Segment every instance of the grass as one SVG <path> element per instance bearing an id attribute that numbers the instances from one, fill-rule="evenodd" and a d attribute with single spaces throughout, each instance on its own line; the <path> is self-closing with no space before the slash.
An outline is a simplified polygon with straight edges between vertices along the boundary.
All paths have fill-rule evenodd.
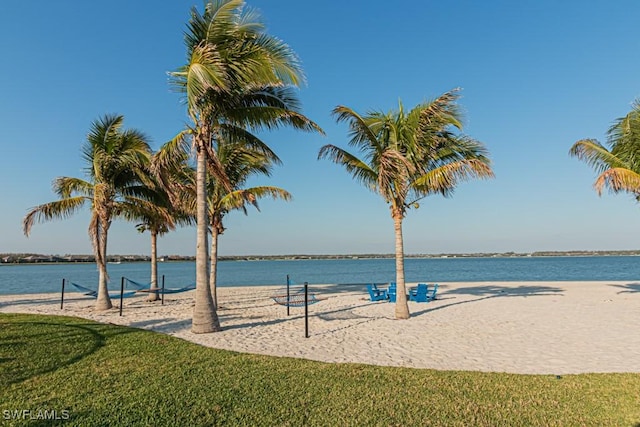
<path id="1" fill-rule="evenodd" d="M 640 426 L 640 374 L 599 374 L 556 376 L 446 371 L 382 367 L 353 364 L 330 364 L 304 360 L 243 354 L 207 348 L 162 334 L 66 317 L 0 314 L 0 425 L 51 425 L 55 423 L 86 426 L 175 425 L 312 426 L 503 426 Z M 37 419 L 53 412 L 62 419 L 57 421 Z M 17 420 L 15 411 L 29 410 Z"/>

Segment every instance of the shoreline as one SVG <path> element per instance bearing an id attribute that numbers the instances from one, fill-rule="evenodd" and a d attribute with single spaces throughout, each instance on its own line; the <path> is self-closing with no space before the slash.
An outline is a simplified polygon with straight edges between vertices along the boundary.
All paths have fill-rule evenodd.
<path id="1" fill-rule="evenodd" d="M 416 253 L 404 254 L 405 259 L 440 259 L 491 258 L 538 258 L 561 257 L 597 257 L 640 256 L 640 250 L 571 250 L 569 251 L 493 252 L 461 253 Z M 269 255 L 226 255 L 217 257 L 219 262 L 232 261 L 299 261 L 322 260 L 395 259 L 395 253 L 355 253 L 353 254 L 291 254 Z M 64 256 L 45 254 L 30 254 L 4 253 L 0 255 L 0 266 L 11 265 L 23 265 L 90 264 L 95 263 L 94 255 L 80 255 Z M 109 263 L 115 264 L 126 263 L 148 263 L 152 260 L 149 255 L 109 255 Z M 195 262 L 195 256 L 187 255 L 165 255 L 158 257 L 158 262 Z"/>
<path id="2" fill-rule="evenodd" d="M 427 303 L 409 302 L 410 320 L 394 319 L 394 303 L 370 302 L 363 285 L 312 285 L 309 291 L 316 293 L 320 301 L 309 306 L 309 338 L 304 338 L 304 308 L 290 308 L 291 316 L 286 315 L 286 307 L 277 304 L 270 298 L 280 286 L 219 287 L 219 315 L 223 332 L 197 335 L 190 332 L 194 292 L 165 295 L 165 305 L 147 302 L 145 296 L 124 299 L 123 316 L 119 316 L 119 299 L 113 298 L 114 309 L 97 313 L 92 307 L 95 300 L 76 293 L 65 293 L 64 309 L 60 310 L 60 293 L 0 295 L 0 313 L 23 313 L 74 316 L 101 322 L 157 331 L 213 348 L 274 356 L 303 358 L 333 363 L 355 363 L 443 370 L 459 370 L 529 374 L 571 374 L 605 372 L 640 372 L 640 336 L 635 329 L 640 314 L 640 284 L 627 281 L 600 281 L 594 282 L 555 281 L 551 282 L 441 282 L 437 300 Z"/>

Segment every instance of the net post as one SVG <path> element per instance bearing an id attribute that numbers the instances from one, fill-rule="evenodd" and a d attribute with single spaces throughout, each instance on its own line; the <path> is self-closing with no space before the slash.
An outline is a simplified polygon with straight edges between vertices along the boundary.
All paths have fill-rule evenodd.
<path id="1" fill-rule="evenodd" d="M 290 314 L 290 279 L 289 275 L 286 276 L 287 292 L 287 298 L 286 302 L 287 312 L 287 316 L 291 315 Z"/>
<path id="2" fill-rule="evenodd" d="M 308 325 L 308 282 L 304 282 L 305 304 L 305 338 L 309 338 Z"/>
<path id="3" fill-rule="evenodd" d="M 164 299 L 165 281 L 165 276 L 163 273 L 162 278 L 162 284 L 161 301 L 161 305 L 164 305 Z M 157 288 L 157 285 L 156 286 Z"/>
<path id="4" fill-rule="evenodd" d="M 119 315 L 122 316 L 123 304 L 124 283 L 124 275 L 121 279 L 121 287 L 120 298 L 120 302 Z"/>
<path id="5" fill-rule="evenodd" d="M 61 299 L 60 308 L 62 311 L 63 307 L 64 299 L 65 283 L 65 279 L 63 277 L 62 282 L 61 295 Z"/>

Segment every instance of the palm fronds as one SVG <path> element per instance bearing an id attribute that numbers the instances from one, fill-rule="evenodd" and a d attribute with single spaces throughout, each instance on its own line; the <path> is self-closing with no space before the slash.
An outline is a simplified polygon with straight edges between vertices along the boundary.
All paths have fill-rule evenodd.
<path id="1" fill-rule="evenodd" d="M 456 102 L 459 97 L 459 89 L 454 89 L 429 102 L 416 106 L 407 113 L 400 101 L 397 111 L 386 113 L 371 111 L 363 117 L 348 107 L 338 106 L 332 111 L 337 121 L 349 123 L 348 143 L 362 152 L 362 159 L 333 145 L 327 145 L 321 148 L 318 158 L 326 158 L 345 167 L 346 171 L 368 188 L 380 193 L 384 198 L 403 214 L 409 196 L 419 199 L 430 194 L 449 195 L 458 183 L 468 179 L 493 177 L 487 152 L 483 144 L 463 134 L 455 133 L 451 129 L 461 129 L 460 112 Z"/>
<path id="2" fill-rule="evenodd" d="M 610 168 L 623 167 L 625 166 L 625 162 L 619 158 L 602 145 L 597 140 L 591 139 L 584 139 L 576 142 L 571 148 L 569 152 L 571 156 L 575 157 L 591 166 L 598 174 L 602 173 Z"/>
<path id="3" fill-rule="evenodd" d="M 90 199 L 90 198 L 83 196 L 77 196 L 75 197 L 68 197 L 60 200 L 47 203 L 31 208 L 23 220 L 23 231 L 26 236 L 29 236 L 32 227 L 34 223 L 40 223 L 56 219 L 66 219 L 70 217 L 83 207 Z"/>
<path id="4" fill-rule="evenodd" d="M 632 170 L 625 168 L 612 168 L 605 171 L 598 176 L 594 184 L 594 187 L 600 196 L 605 188 L 608 188 L 612 193 L 617 193 L 622 191 L 632 193 L 637 198 L 640 194 L 640 174 Z"/>
<path id="5" fill-rule="evenodd" d="M 614 121 L 607 133 L 607 142 L 609 149 L 594 139 L 583 139 L 578 141 L 571 147 L 569 154 L 588 164 L 598 175 L 594 183 L 594 187 L 599 196 L 605 188 L 609 189 L 612 193 L 625 192 L 631 193 L 638 201 L 640 193 L 640 100 L 635 100 L 631 111 L 625 116 Z"/>

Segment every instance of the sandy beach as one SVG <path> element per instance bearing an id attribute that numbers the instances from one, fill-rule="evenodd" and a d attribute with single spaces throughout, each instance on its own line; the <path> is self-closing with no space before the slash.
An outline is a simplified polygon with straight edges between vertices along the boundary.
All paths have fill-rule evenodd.
<path id="1" fill-rule="evenodd" d="M 462 370 L 532 374 L 568 374 L 604 372 L 640 372 L 640 283 L 618 282 L 502 282 L 498 283 L 441 283 L 437 300 L 427 303 L 408 302 L 412 317 L 407 320 L 394 320 L 394 303 L 370 302 L 364 286 L 309 286 L 321 301 L 309 306 L 309 338 L 305 338 L 304 308 L 291 308 L 288 317 L 286 307 L 275 303 L 272 297 L 278 290 L 272 287 L 228 287 L 219 289 L 219 315 L 223 332 L 197 335 L 190 332 L 194 292 L 165 295 L 165 304 L 147 302 L 144 295 L 124 300 L 123 315 L 119 315 L 119 300 L 114 300 L 114 308 L 105 312 L 93 311 L 94 300 L 77 293 L 66 294 L 64 308 L 60 310 L 60 294 L 0 295 L 0 312 L 65 315 L 162 332 L 210 347 L 241 352 L 300 358 L 337 363 L 347 362 L 443 370 Z"/>

